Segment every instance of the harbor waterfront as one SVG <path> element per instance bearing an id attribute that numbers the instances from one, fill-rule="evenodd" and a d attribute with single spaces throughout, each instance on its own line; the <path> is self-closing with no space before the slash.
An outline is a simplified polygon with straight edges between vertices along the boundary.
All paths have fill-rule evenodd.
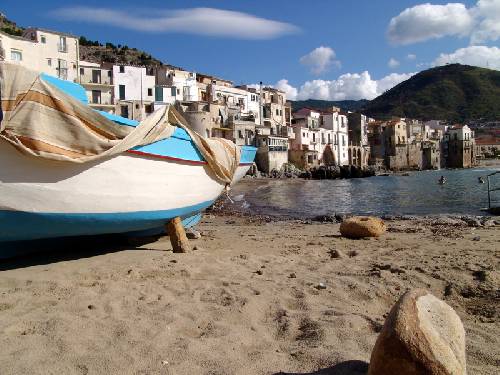
<path id="1" fill-rule="evenodd" d="M 326 180 L 280 179 L 258 179 L 246 178 L 232 190 L 231 195 L 235 201 L 234 208 L 244 212 L 267 215 L 278 215 L 305 218 L 320 215 L 329 215 L 342 213 L 372 215 L 437 215 L 446 214 L 469 215 L 488 215 L 483 209 L 488 208 L 487 185 L 478 182 L 478 178 L 500 170 L 500 165 L 490 165 L 471 169 L 425 171 L 413 172 L 403 175 L 376 176 L 367 178 Z M 446 184 L 439 186 L 438 181 L 441 176 L 446 177 Z"/>

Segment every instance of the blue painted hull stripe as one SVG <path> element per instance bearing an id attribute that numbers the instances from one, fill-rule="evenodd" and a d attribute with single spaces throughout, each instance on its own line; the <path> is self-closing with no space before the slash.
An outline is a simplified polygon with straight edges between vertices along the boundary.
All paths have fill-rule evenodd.
<path id="1" fill-rule="evenodd" d="M 115 213 L 37 213 L 10 211 L 0 210 L 0 251 L 2 241 L 16 241 L 49 238 L 119 233 L 148 230 L 160 227 L 165 224 L 168 220 L 178 216 L 182 218 L 186 218 L 198 213 L 211 205 L 214 201 L 208 201 L 192 206 L 168 210 Z"/>

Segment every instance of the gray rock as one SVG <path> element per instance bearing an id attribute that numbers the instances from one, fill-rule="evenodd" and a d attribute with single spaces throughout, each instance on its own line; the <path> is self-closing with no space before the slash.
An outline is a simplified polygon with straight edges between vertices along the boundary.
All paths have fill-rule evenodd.
<path id="1" fill-rule="evenodd" d="M 487 220 L 483 222 L 483 226 L 486 227 L 492 227 L 497 225 L 495 221 L 493 220 Z"/>
<path id="2" fill-rule="evenodd" d="M 437 225 L 456 226 L 462 226 L 466 224 L 463 220 L 454 218 L 446 217 L 439 217 L 431 223 L 433 224 L 431 225 Z"/>
<path id="3" fill-rule="evenodd" d="M 470 227 L 481 227 L 482 225 L 481 220 L 475 217 L 471 216 L 462 216 L 461 219 L 463 221 Z"/>

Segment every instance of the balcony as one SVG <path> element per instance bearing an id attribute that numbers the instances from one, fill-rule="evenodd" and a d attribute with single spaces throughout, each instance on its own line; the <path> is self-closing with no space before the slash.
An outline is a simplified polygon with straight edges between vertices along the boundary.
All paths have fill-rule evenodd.
<path id="1" fill-rule="evenodd" d="M 68 52 L 67 45 L 68 44 L 62 43 L 58 43 L 58 52 L 66 53 Z"/>

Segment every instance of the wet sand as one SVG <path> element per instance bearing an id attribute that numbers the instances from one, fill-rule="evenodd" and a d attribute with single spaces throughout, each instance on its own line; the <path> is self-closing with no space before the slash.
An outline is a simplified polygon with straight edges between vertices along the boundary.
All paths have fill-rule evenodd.
<path id="1" fill-rule="evenodd" d="M 207 216 L 198 228 L 204 236 L 191 242 L 198 249 L 188 254 L 173 254 L 167 237 L 153 243 L 118 246 L 104 243 L 94 250 L 75 252 L 71 245 L 61 252 L 0 262 L 0 374 L 275 374 L 365 374 L 371 351 L 386 314 L 395 301 L 409 288 L 426 288 L 455 308 L 466 328 L 468 374 L 497 374 L 500 366 L 499 273 L 500 247 L 500 226 L 485 228 L 458 227 L 413 221 L 388 221 L 389 232 L 379 239 L 349 240 L 339 236 L 339 224 L 265 220 L 227 216 Z M 334 250 L 341 253 L 337 259 Z"/>

